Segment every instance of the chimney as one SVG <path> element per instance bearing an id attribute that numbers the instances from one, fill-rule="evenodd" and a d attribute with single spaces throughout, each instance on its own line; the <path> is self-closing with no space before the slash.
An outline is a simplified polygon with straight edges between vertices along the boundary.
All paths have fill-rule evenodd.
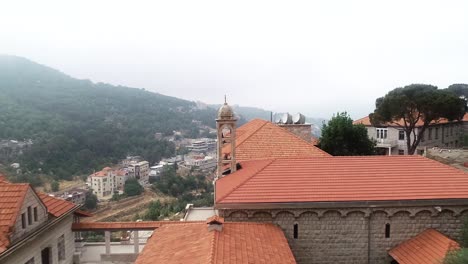
<path id="1" fill-rule="evenodd" d="M 307 141 L 307 142 L 311 142 L 312 138 L 312 131 L 311 124 L 279 124 L 277 125 L 289 131 L 299 137 Z"/>
<path id="2" fill-rule="evenodd" d="M 209 218 L 208 218 L 206 222 L 208 227 L 207 227 L 209 232 L 214 231 L 216 231 L 221 232 L 223 228 L 224 220 L 225 219 L 216 215 Z"/>
<path id="3" fill-rule="evenodd" d="M 278 115 L 275 119 L 275 123 L 279 126 L 285 129 L 299 137 L 308 142 L 312 142 L 312 129 L 311 124 L 306 124 L 305 116 L 299 113 L 293 116 L 288 113 Z"/>

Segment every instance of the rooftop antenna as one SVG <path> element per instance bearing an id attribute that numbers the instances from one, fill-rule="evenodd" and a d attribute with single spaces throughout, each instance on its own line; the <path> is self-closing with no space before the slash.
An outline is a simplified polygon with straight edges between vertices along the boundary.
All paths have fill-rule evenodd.
<path id="1" fill-rule="evenodd" d="M 227 104 L 227 100 L 226 95 L 224 95 L 225 103 L 226 104 Z"/>

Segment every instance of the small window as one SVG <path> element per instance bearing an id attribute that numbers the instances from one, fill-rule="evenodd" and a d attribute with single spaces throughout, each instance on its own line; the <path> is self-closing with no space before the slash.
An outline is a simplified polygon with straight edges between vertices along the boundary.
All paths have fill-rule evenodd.
<path id="1" fill-rule="evenodd" d="M 62 235 L 58 238 L 57 247 L 58 253 L 58 257 L 59 261 L 61 260 L 65 260 L 65 240 L 64 235 Z"/>
<path id="2" fill-rule="evenodd" d="M 27 208 L 28 224 L 28 225 L 32 225 L 32 219 L 33 221 L 32 216 L 32 210 L 31 206 L 28 206 Z"/>
<path id="3" fill-rule="evenodd" d="M 388 130 L 385 128 L 377 128 L 377 138 L 380 139 L 386 139 L 387 137 Z"/>
<path id="4" fill-rule="evenodd" d="M 438 139 L 439 137 L 439 127 L 435 128 L 435 139 Z"/>
<path id="5" fill-rule="evenodd" d="M 405 132 L 403 130 L 399 130 L 399 140 L 404 140 L 405 138 Z"/>
<path id="6" fill-rule="evenodd" d="M 294 224 L 294 235 L 293 233 L 294 239 L 296 239 L 298 238 L 298 224 Z"/>
<path id="7" fill-rule="evenodd" d="M 398 151 L 398 155 L 405 155 L 405 154 L 404 150 L 399 149 Z"/>
<path id="8" fill-rule="evenodd" d="M 420 136 L 422 142 L 426 141 L 425 140 L 425 134 L 423 131 Z"/>
<path id="9" fill-rule="evenodd" d="M 390 224 L 388 222 L 385 226 L 385 238 L 390 238 L 390 230 L 391 232 L 390 228 Z"/>
<path id="10" fill-rule="evenodd" d="M 38 212 L 37 207 L 34 207 L 33 212 L 34 217 L 34 221 L 37 222 L 38 220 Z"/>
<path id="11" fill-rule="evenodd" d="M 428 133 L 428 140 L 432 140 L 432 128 L 429 128 Z"/>
<path id="12" fill-rule="evenodd" d="M 23 213 L 21 214 L 22 228 L 25 229 L 26 227 L 26 217 L 25 213 Z"/>

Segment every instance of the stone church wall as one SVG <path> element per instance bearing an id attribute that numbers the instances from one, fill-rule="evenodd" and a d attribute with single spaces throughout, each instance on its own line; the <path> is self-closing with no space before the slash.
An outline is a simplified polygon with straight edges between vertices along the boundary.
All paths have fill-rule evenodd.
<path id="1" fill-rule="evenodd" d="M 270 222 L 279 225 L 283 230 L 298 263 L 337 264 L 365 263 L 376 264 L 389 264 L 392 260 L 387 252 L 402 242 L 415 236 L 428 228 L 433 228 L 455 240 L 459 239 L 460 232 L 463 220 L 468 216 L 468 207 L 445 207 L 439 212 L 435 207 L 411 207 L 413 208 L 345 209 L 301 209 L 279 210 L 220 210 L 220 214 L 228 221 Z M 389 238 L 385 237 L 386 224 L 390 225 Z M 297 223 L 297 238 L 294 238 L 294 227 Z"/>

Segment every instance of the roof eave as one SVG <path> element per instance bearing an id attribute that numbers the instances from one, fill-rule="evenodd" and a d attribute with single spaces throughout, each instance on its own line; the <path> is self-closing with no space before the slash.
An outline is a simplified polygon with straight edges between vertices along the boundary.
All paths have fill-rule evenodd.
<path id="1" fill-rule="evenodd" d="M 391 207 L 426 206 L 451 206 L 468 205 L 468 198 L 463 198 L 461 199 L 432 199 L 410 200 L 396 200 L 374 201 L 347 201 L 325 202 L 283 202 L 261 203 L 226 203 L 218 202 L 214 204 L 214 209 L 289 209 L 309 208 L 312 209 L 337 208 L 372 208 Z"/>

